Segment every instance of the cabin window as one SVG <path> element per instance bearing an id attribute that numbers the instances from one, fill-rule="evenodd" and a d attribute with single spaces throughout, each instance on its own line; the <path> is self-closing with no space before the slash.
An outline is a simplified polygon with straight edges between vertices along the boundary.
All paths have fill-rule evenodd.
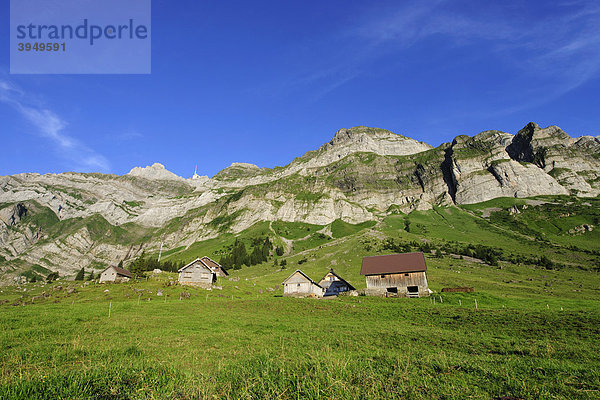
<path id="1" fill-rule="evenodd" d="M 299 283 L 298 282 L 297 287 L 300 287 L 302 285 Z"/>
<path id="2" fill-rule="evenodd" d="M 388 287 L 387 290 L 388 293 L 396 293 L 397 295 L 398 291 L 397 287 Z"/>

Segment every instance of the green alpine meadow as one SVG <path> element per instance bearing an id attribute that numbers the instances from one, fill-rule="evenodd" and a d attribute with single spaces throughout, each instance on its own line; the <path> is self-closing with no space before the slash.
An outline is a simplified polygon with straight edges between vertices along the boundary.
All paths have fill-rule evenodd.
<path id="1" fill-rule="evenodd" d="M 600 400 L 600 0 L 430 0 L 324 1 L 288 0 L 175 1 L 153 0 L 4 0 L 0 62 L 0 400 Z"/>
<path id="2" fill-rule="evenodd" d="M 0 177 L 0 399 L 598 399 L 600 392 L 600 141 L 593 137 L 572 138 L 557 126 L 542 128 L 532 122 L 515 134 L 488 130 L 472 137 L 463 135 L 436 147 L 382 129 L 361 127 L 339 130 L 331 141 L 282 167 L 264 168 L 239 162 L 211 177 L 180 178 L 159 164 L 135 169 L 123 176 L 96 173 L 22 174 Z M 373 297 L 366 283 L 399 271 L 368 272 L 361 270 L 365 257 L 416 253 L 424 256 L 426 288 L 390 288 Z M 352 289 L 329 296 L 323 279 L 331 271 Z M 296 276 L 318 290 L 300 296 Z M 397 275 L 402 279 L 413 271 L 409 265 Z M 196 274 L 209 281 L 193 285 Z"/>

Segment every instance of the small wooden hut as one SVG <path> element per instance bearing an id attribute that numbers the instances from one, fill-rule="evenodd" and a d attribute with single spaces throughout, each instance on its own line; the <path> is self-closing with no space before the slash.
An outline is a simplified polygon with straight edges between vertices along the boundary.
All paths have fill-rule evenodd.
<path id="1" fill-rule="evenodd" d="M 195 260 L 186 265 L 178 270 L 179 275 L 178 280 L 179 284 L 184 285 L 210 287 L 217 279 L 217 274 L 215 272 L 199 259 L 195 259 Z"/>
<path id="2" fill-rule="evenodd" d="M 114 282 L 114 283 L 125 282 L 129 281 L 132 277 L 132 275 L 129 271 L 119 267 L 115 266 L 110 266 L 100 273 L 99 283 Z"/>
<path id="3" fill-rule="evenodd" d="M 426 272 L 427 268 L 424 256 L 422 252 L 407 253 L 377 256 L 364 257 L 362 263 L 361 272 L 366 278 L 367 289 L 365 293 L 369 295 L 419 297 L 429 296 L 429 289 L 427 283 Z"/>
<path id="4" fill-rule="evenodd" d="M 322 297 L 326 291 L 322 287 L 311 279 L 300 270 L 295 270 L 282 284 L 284 287 L 284 296 L 301 297 Z"/>
<path id="5" fill-rule="evenodd" d="M 333 271 L 333 269 L 329 269 L 331 270 L 319 281 L 318 285 L 324 289 L 324 296 L 328 296 L 337 295 L 346 291 L 355 290 L 355 288 L 342 278 Z"/>

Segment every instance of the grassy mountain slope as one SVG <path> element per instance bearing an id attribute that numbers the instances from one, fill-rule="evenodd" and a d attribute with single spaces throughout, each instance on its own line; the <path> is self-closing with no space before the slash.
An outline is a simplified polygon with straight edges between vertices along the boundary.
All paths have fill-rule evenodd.
<path id="1" fill-rule="evenodd" d="M 391 250 L 382 248 L 386 238 L 390 238 L 405 243 L 430 243 L 432 247 L 438 247 L 442 252 L 451 253 L 453 246 L 482 245 L 490 247 L 501 253 L 501 260 L 510 261 L 511 257 L 537 258 L 541 251 L 558 264 L 590 270 L 596 266 L 599 247 L 600 231 L 596 228 L 600 215 L 600 199 L 582 199 L 566 196 L 548 196 L 530 199 L 515 199 L 509 198 L 497 199 L 483 203 L 458 207 L 436 207 L 427 211 L 414 211 L 407 215 L 403 214 L 391 215 L 378 222 L 374 221 L 358 224 L 350 224 L 337 220 L 328 225 L 317 225 L 278 221 L 271 223 L 265 222 L 259 223 L 237 235 L 225 234 L 216 239 L 196 243 L 187 249 L 175 249 L 165 253 L 168 259 L 180 261 L 190 261 L 205 254 L 217 259 L 221 255 L 221 251 L 239 237 L 248 241 L 254 237 L 269 236 L 278 244 L 291 242 L 291 254 L 298 253 L 297 258 L 308 252 L 334 248 L 338 253 L 348 240 L 365 242 L 353 255 L 359 259 L 364 256 Z M 581 226 L 591 227 L 589 231 Z"/>
<path id="2" fill-rule="evenodd" d="M 339 219 L 325 225 L 279 221 L 261 221 L 238 233 L 225 230 L 217 237 L 163 250 L 163 259 L 186 262 L 203 255 L 218 259 L 229 251 L 237 238 L 250 247 L 257 238 L 270 237 L 276 246 L 285 247 L 285 254 L 253 266 L 234 270 L 211 291 L 177 286 L 175 273 L 150 274 L 134 283 L 111 285 L 63 280 L 49 284 L 39 282 L 0 288 L 0 399 L 100 398 L 157 399 L 252 398 L 413 398 L 417 399 L 478 398 L 545 398 L 594 399 L 600 390 L 600 347 L 596 339 L 600 333 L 600 252 L 597 227 L 600 199 L 569 196 L 543 196 L 529 199 L 501 198 L 473 205 L 436 207 L 407 214 L 393 212 L 377 220 L 352 225 Z M 360 296 L 318 300 L 283 298 L 280 283 L 298 267 L 317 281 L 331 268 L 360 290 L 366 282 L 359 272 L 362 256 L 414 250 L 427 247 L 428 282 L 434 296 L 420 299 L 383 299 Z M 144 241 L 144 234 L 155 234 L 134 226 L 114 226 L 98 218 L 70 222 L 55 220 L 41 208 L 22 219 L 28 225 L 44 220 L 63 231 L 87 229 L 95 237 L 132 235 L 130 241 Z M 442 287 L 475 287 L 475 293 L 441 293 Z M 215 227 L 227 226 L 231 221 L 223 218 Z"/>
<path id="3" fill-rule="evenodd" d="M 231 271 L 230 279 L 219 280 L 220 291 L 172 286 L 177 274 L 162 273 L 137 282 L 115 285 L 61 281 L 51 284 L 32 283 L 0 289 L 0 397 L 4 399 L 99 398 L 163 399 L 244 398 L 399 398 L 431 399 L 476 397 L 483 398 L 595 398 L 600 387 L 599 308 L 600 276 L 584 263 L 552 269 L 501 261 L 495 267 L 469 257 L 427 255 L 429 285 L 435 292 L 433 297 L 418 299 L 385 299 L 351 296 L 325 300 L 281 298 L 280 282 L 298 267 L 317 280 L 331 267 L 357 287 L 364 287 L 364 278 L 359 275 L 360 254 L 376 254 L 386 231 L 399 243 L 419 238 L 418 234 L 394 228 L 395 223 L 405 227 L 401 216 L 287 257 L 287 268 L 273 267 L 271 262 Z M 421 214 L 409 226 L 418 224 L 433 233 L 441 231 L 436 211 Z M 319 227 L 297 225 L 278 226 L 279 231 L 299 240 Z M 439 293 L 441 287 L 474 286 L 475 293 Z M 460 218 L 444 216 L 453 223 L 464 222 L 472 214 L 452 209 Z M 497 233 L 478 230 L 482 243 L 491 244 Z M 252 235 L 273 232 L 265 225 L 253 227 Z M 523 244 L 522 251 L 536 251 L 535 242 Z M 571 253 L 593 261 L 593 255 L 580 251 Z M 221 248 L 214 243 L 205 243 L 204 251 Z M 431 238 L 431 242 L 441 246 L 444 241 Z M 569 260 L 557 253 L 557 262 Z M 180 256 L 195 257 L 182 251 Z"/>

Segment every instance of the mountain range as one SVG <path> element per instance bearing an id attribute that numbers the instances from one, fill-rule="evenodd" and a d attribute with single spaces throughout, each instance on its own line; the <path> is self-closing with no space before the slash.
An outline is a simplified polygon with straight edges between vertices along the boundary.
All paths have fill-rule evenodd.
<path id="1" fill-rule="evenodd" d="M 183 249 L 224 234 L 236 234 L 264 221 L 298 222 L 325 226 L 339 220 L 349 224 L 379 221 L 391 214 L 407 214 L 413 211 L 478 203 L 502 197 L 523 198 L 544 195 L 563 195 L 579 197 L 597 197 L 600 193 L 600 137 L 585 136 L 573 138 L 555 125 L 541 129 L 536 123 L 529 123 L 515 135 L 495 130 L 485 131 L 473 136 L 462 135 L 437 147 L 382 129 L 361 126 L 337 131 L 330 141 L 281 167 L 263 168 L 251 164 L 235 163 L 211 177 L 195 175 L 187 179 L 170 172 L 161 164 L 134 168 L 124 176 L 95 173 L 74 173 L 48 174 L 26 173 L 0 177 L 0 282 L 9 283 L 26 271 L 43 274 L 48 271 L 57 271 L 68 276 L 81 268 L 96 269 L 138 256 L 142 251 L 155 252 L 162 244 L 169 249 Z"/>

